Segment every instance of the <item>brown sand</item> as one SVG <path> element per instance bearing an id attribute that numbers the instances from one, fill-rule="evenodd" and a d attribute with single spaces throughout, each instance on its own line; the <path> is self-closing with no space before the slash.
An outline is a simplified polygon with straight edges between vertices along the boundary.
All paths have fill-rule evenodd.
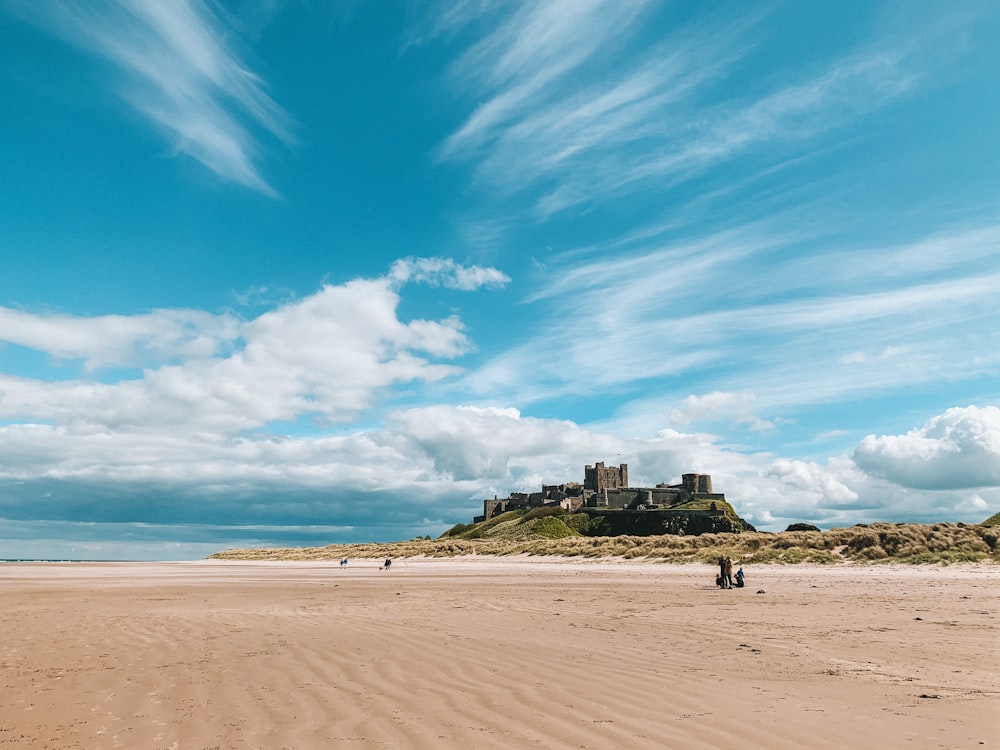
<path id="1" fill-rule="evenodd" d="M 310 563 L 0 564 L 0 748 L 179 748 L 839 748 L 1000 748 L 1000 576 L 995 567 L 749 567 L 747 589 L 716 590 L 711 567 L 611 561 L 534 560 L 398 560 L 387 573 L 372 561 Z"/>

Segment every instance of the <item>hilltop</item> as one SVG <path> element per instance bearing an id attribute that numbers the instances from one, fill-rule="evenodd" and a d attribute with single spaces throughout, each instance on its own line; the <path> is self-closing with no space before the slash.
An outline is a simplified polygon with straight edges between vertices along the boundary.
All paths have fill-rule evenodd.
<path id="1" fill-rule="evenodd" d="M 492 536 L 493 522 L 502 526 L 514 517 L 506 515 L 514 510 L 528 513 L 520 523 L 539 517 L 552 516 L 560 519 L 541 525 L 542 533 L 554 537 L 570 535 L 574 532 L 587 536 L 694 534 L 754 531 L 753 526 L 739 516 L 723 494 L 714 491 L 711 475 L 698 473 L 684 473 L 679 484 L 662 483 L 645 487 L 630 487 L 628 465 L 607 466 L 602 462 L 584 466 L 584 481 L 541 486 L 540 491 L 511 493 L 508 497 L 487 499 L 483 503 L 483 514 L 474 518 L 472 526 L 460 524 L 445 535 L 454 537 L 479 538 Z"/>

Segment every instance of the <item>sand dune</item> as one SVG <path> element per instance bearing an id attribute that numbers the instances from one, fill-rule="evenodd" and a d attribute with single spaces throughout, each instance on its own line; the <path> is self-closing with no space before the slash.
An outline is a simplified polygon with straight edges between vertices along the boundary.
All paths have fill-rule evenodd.
<path id="1" fill-rule="evenodd" d="M 911 567 L 765 567 L 750 569 L 747 589 L 721 592 L 712 585 L 713 568 L 636 562 L 483 558 L 399 561 L 386 573 L 373 561 L 354 561 L 343 571 L 334 563 L 5 564 L 0 567 L 0 748 L 630 748 L 951 748 L 1000 747 L 1000 597 L 995 566 Z"/>

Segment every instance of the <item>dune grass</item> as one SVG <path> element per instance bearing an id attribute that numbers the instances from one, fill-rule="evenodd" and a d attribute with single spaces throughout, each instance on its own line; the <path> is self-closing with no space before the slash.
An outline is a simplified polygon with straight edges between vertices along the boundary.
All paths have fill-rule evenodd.
<path id="1" fill-rule="evenodd" d="M 745 563 L 780 564 L 810 563 L 814 564 L 875 563 L 944 564 L 987 561 L 1000 564 L 1000 526 L 943 523 L 935 524 L 900 524 L 878 523 L 822 531 L 758 532 L 688 535 L 589 537 L 580 535 L 556 513 L 525 518 L 526 514 L 514 512 L 491 519 L 489 527 L 471 538 L 445 535 L 437 539 L 417 539 L 392 543 L 338 544 L 321 547 L 226 550 L 213 555 L 208 559 L 235 560 L 320 560 L 428 557 L 436 558 L 475 555 L 511 556 L 520 555 L 595 558 L 640 559 L 672 563 L 715 563 L 720 556 L 730 556 Z"/>

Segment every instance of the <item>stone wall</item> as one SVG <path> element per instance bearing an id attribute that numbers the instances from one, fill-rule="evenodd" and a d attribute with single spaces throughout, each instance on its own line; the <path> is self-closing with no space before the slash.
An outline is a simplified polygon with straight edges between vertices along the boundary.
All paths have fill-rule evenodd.
<path id="1" fill-rule="evenodd" d="M 738 533 L 745 530 L 752 530 L 752 526 L 728 516 L 724 510 L 672 510 L 666 509 L 642 511 L 625 511 L 596 508 L 581 509 L 597 521 L 598 527 L 591 530 L 588 534 L 613 536 L 620 535 L 648 536 L 665 534 L 694 535 L 708 533 Z"/>

